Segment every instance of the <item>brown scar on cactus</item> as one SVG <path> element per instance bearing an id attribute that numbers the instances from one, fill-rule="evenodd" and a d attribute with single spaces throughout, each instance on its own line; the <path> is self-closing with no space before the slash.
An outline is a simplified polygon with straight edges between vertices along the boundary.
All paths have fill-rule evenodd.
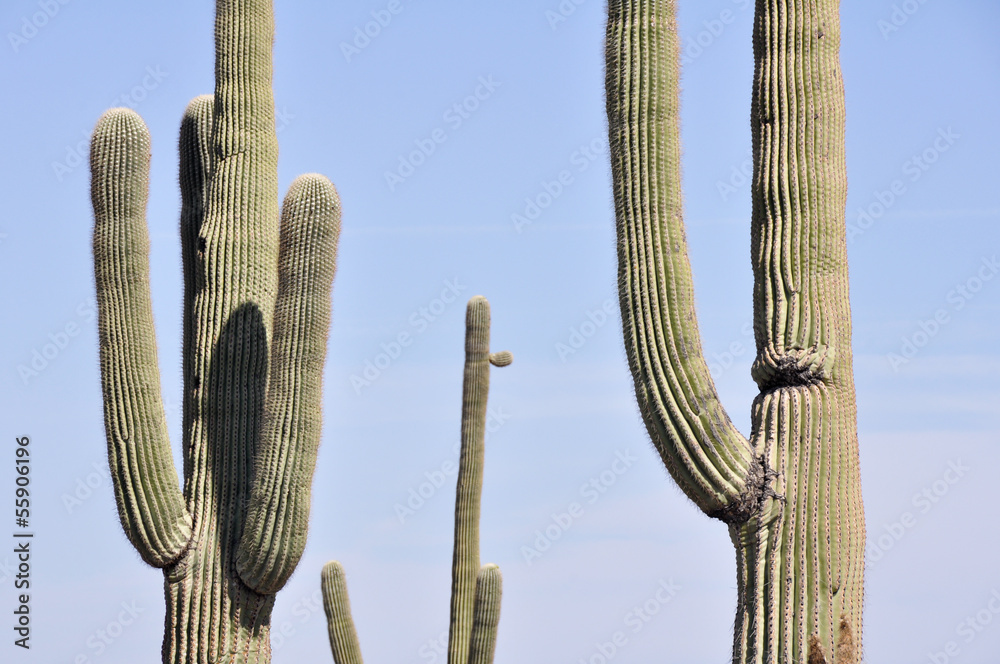
<path id="1" fill-rule="evenodd" d="M 608 0 L 605 85 L 617 237 L 619 298 L 624 342 L 638 406 L 651 441 L 675 483 L 703 512 L 726 523 L 736 551 L 737 602 L 732 655 L 733 664 L 801 661 L 843 651 L 846 662 L 860 659 L 865 529 L 860 480 L 846 249 L 845 99 L 839 61 L 840 37 L 839 0 L 756 0 L 752 42 L 755 65 L 750 110 L 753 165 L 749 227 L 756 356 L 750 371 L 760 390 L 752 405 L 749 437 L 738 431 L 723 408 L 702 350 L 683 216 L 679 32 L 676 0 Z M 842 614 L 853 627 L 836 637 Z"/>

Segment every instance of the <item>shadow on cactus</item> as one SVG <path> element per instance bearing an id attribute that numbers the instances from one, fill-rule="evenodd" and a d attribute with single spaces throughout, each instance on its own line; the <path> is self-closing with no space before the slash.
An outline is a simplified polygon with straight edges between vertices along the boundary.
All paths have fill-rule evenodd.
<path id="1" fill-rule="evenodd" d="M 490 353 L 490 306 L 483 296 L 475 296 L 467 305 L 460 459 L 456 491 L 455 525 L 448 655 L 448 664 L 492 664 L 495 651 L 502 590 L 502 580 L 499 567 L 493 564 L 480 565 L 479 546 L 479 528 L 484 456 L 484 445 L 490 364 L 501 367 L 513 362 L 510 352 Z M 336 664 L 362 664 L 360 645 L 351 613 L 344 570 L 338 561 L 330 561 L 322 570 L 321 585 L 333 657 Z"/>
<path id="2" fill-rule="evenodd" d="M 145 220 L 150 154 L 150 136 L 140 117 L 128 109 L 111 109 L 96 124 L 91 149 L 94 251 L 103 400 L 110 468 L 122 528 L 145 562 L 164 571 L 167 608 L 162 653 L 163 662 L 225 662 L 265 664 L 270 661 L 269 625 L 275 594 L 285 583 L 300 559 L 306 541 L 312 479 L 321 430 L 321 387 L 331 306 L 330 301 L 340 223 L 340 203 L 333 185 L 321 175 L 303 175 L 292 184 L 278 215 L 277 146 L 271 85 L 273 24 L 271 0 L 218 1 L 216 9 L 216 94 L 192 100 L 182 121 L 180 142 L 181 238 L 184 285 L 183 318 L 183 490 L 173 466 L 160 387 L 149 284 L 149 238 Z"/>

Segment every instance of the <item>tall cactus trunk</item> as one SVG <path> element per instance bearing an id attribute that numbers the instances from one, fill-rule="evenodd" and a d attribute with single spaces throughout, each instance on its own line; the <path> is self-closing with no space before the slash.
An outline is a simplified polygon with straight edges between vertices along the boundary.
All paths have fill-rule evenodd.
<path id="1" fill-rule="evenodd" d="M 316 174 L 301 176 L 291 185 L 279 217 L 271 55 L 274 29 L 271 0 L 218 0 L 216 7 L 216 88 L 214 96 L 199 97 L 190 104 L 181 125 L 180 156 L 182 257 L 184 277 L 183 334 L 183 489 L 176 484 L 160 391 L 148 274 L 149 239 L 145 219 L 150 151 L 149 133 L 138 114 L 123 108 L 106 112 L 95 129 L 91 153 L 95 268 L 105 421 L 110 465 L 121 522 L 127 535 L 145 562 L 164 571 L 167 609 L 162 653 L 165 664 L 199 663 L 264 664 L 270 661 L 269 624 L 275 595 L 294 570 L 305 546 L 312 480 L 321 427 L 321 390 L 340 217 L 339 200 L 331 182 Z"/>
<path id="2" fill-rule="evenodd" d="M 619 243 L 619 287 L 626 347 L 640 407 L 651 438 L 675 481 L 702 510 L 728 524 L 737 555 L 738 600 L 733 651 L 733 664 L 854 664 L 860 661 L 864 528 L 859 475 L 845 235 L 846 168 L 844 154 L 844 97 L 840 70 L 838 0 L 757 0 L 754 30 L 755 77 L 751 114 L 754 153 L 753 210 L 751 223 L 756 359 L 751 372 L 761 392 L 754 402 L 750 440 L 738 433 L 721 407 L 701 350 L 682 216 L 679 121 L 679 43 L 674 0 L 610 0 L 607 39 L 607 100 Z"/>

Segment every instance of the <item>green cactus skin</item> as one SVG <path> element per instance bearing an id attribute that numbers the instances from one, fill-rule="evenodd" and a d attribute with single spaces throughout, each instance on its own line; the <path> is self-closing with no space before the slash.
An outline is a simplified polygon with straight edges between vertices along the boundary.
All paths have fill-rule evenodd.
<path id="1" fill-rule="evenodd" d="M 502 594 L 502 578 L 499 567 L 494 564 L 485 564 L 477 574 L 474 616 L 470 639 L 468 664 L 491 664 L 494 660 Z"/>
<path id="2" fill-rule="evenodd" d="M 484 457 L 484 446 L 490 365 L 501 367 L 511 364 L 513 358 L 509 351 L 490 353 L 490 307 L 485 297 L 475 295 L 467 305 L 460 462 L 457 480 L 448 664 L 492 664 L 495 650 L 502 592 L 502 579 L 499 568 L 493 564 L 480 565 L 479 544 L 479 529 Z M 323 566 L 321 585 L 335 664 L 362 664 L 356 632 L 351 615 L 343 568 L 339 562 L 332 561 Z"/>
<path id="3" fill-rule="evenodd" d="M 338 561 L 330 561 L 324 567 L 321 574 L 321 588 L 328 625 L 329 638 L 334 660 L 337 664 L 363 664 L 358 637 L 351 613 L 344 569 Z"/>
<path id="4" fill-rule="evenodd" d="M 750 441 L 738 433 L 721 406 L 701 350 L 682 216 L 679 122 L 679 43 L 674 0 L 610 0 L 607 36 L 606 90 L 618 238 L 620 300 L 626 348 L 640 409 L 652 440 L 674 480 L 705 513 L 727 523 L 737 552 L 738 599 L 733 650 L 733 663 L 855 664 L 861 657 L 864 528 L 859 469 L 845 237 L 846 170 L 844 148 L 844 98 L 839 62 L 839 4 L 837 0 L 757 0 L 753 42 L 756 63 L 751 115 L 754 162 L 752 230 L 756 359 L 751 372 L 761 391 L 753 403 Z"/>
<path id="5" fill-rule="evenodd" d="M 305 545 L 311 484 L 321 427 L 321 389 L 341 207 L 334 186 L 323 175 L 302 175 L 291 185 L 278 219 L 277 148 L 271 87 L 272 8 L 270 0 L 219 0 L 216 18 L 216 92 L 192 101 L 182 121 L 180 142 L 181 232 L 184 281 L 183 336 L 183 491 L 173 467 L 160 391 L 148 278 L 148 234 L 144 216 L 148 187 L 150 136 L 138 115 L 126 109 L 111 109 L 97 122 L 91 150 L 94 250 L 103 397 L 110 466 L 122 527 L 144 561 L 164 571 L 167 607 L 162 657 L 168 663 L 234 662 L 263 664 L 270 661 L 269 622 L 275 595 L 295 568 Z"/>

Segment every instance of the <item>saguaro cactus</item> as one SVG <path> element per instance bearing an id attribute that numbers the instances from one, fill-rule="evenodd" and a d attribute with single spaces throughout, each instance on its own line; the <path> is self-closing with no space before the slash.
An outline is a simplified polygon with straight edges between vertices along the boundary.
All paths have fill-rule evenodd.
<path id="1" fill-rule="evenodd" d="M 751 372 L 761 391 L 753 403 L 751 439 L 743 438 L 722 409 L 701 350 L 682 218 L 679 127 L 679 43 L 674 0 L 610 0 L 607 33 L 606 89 L 618 238 L 620 300 L 626 348 L 640 409 L 653 443 L 674 480 L 704 512 L 727 523 L 737 554 L 738 599 L 733 652 L 733 663 L 854 663 L 860 661 L 864 531 L 858 460 L 845 233 L 846 171 L 844 149 L 844 97 L 839 67 L 839 0 L 757 0 L 753 39 L 756 63 L 751 112 L 754 164 L 751 226 L 756 358 Z"/>
<path id="2" fill-rule="evenodd" d="M 271 55 L 274 19 L 270 0 L 218 0 L 216 18 L 216 95 L 194 99 L 183 118 L 180 137 L 181 233 L 184 282 L 183 325 L 183 491 L 173 465 L 161 398 L 148 278 L 148 233 L 145 220 L 150 152 L 149 133 L 138 115 L 124 108 L 107 111 L 95 129 L 91 151 L 94 248 L 103 397 L 109 461 L 120 519 L 127 535 L 145 562 L 165 572 L 166 613 L 163 662 L 270 662 L 269 625 L 274 598 L 296 566 L 305 544 L 312 477 L 320 434 L 321 389 L 341 207 L 333 185 L 321 175 L 301 175 L 290 188 L 279 219 Z"/>
<path id="3" fill-rule="evenodd" d="M 512 363 L 510 352 L 489 353 L 490 309 L 485 297 L 475 296 L 467 305 L 460 464 L 457 478 L 450 628 L 449 633 L 448 664 L 491 664 L 494 656 L 501 601 L 502 580 L 499 568 L 493 564 L 480 565 L 479 546 L 479 530 L 484 454 L 484 444 L 490 364 L 501 367 Z M 321 577 L 325 611 L 327 615 L 331 647 L 336 664 L 362 664 L 359 642 L 351 614 L 343 567 L 338 561 L 331 561 L 324 566 Z"/>

